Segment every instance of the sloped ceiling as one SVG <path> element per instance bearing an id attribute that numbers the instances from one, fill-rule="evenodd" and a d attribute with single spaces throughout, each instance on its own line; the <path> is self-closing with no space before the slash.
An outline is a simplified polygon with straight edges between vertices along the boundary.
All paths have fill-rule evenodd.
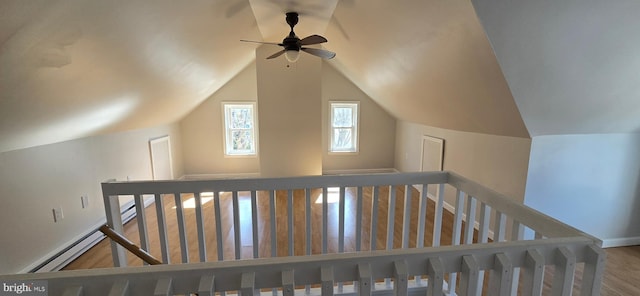
<path id="1" fill-rule="evenodd" d="M 640 37 L 640 1 L 634 0 L 601 1 L 597 0 L 538 0 L 534 1 L 520 0 L 473 0 L 474 5 L 490 40 L 526 125 L 532 136 L 562 134 L 605 133 L 625 133 L 640 132 Z"/>
<path id="2" fill-rule="evenodd" d="M 457 130 L 521 137 L 529 135 L 470 2 L 462 0 L 390 1 L 377 0 L 287 1 L 269 0 L 119 1 L 47 0 L 0 0 L 0 152 L 51 143 L 109 132 L 153 126 L 178 120 L 236 75 L 255 58 L 255 44 L 239 43 L 239 39 L 280 41 L 288 31 L 283 12 L 296 10 L 301 14 L 296 33 L 302 37 L 312 34 L 322 34 L 328 38 L 325 48 L 337 52 L 337 58 L 331 61 L 334 66 L 398 119 Z"/>
<path id="3" fill-rule="evenodd" d="M 459 0 L 399 1 L 370 0 L 339 2 L 326 34 L 332 37 L 325 47 L 339 53 L 334 63 L 341 72 L 397 118 L 427 125 L 465 131 L 520 137 L 529 136 L 483 30 L 469 1 Z"/>
<path id="4" fill-rule="evenodd" d="M 176 121 L 227 82 L 255 58 L 253 48 L 239 46 L 238 38 L 261 39 L 252 10 L 239 8 L 240 1 L 86 1 L 82 0 L 34 1 L 7 0 L 0 3 L 0 151 L 4 151 L 61 141 L 108 132 L 146 127 Z"/>

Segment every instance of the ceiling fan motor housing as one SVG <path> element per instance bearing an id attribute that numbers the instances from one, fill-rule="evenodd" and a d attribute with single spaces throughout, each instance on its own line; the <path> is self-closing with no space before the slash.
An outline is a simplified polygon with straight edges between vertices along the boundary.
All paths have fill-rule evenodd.
<path id="1" fill-rule="evenodd" d="M 293 27 L 297 24 L 299 19 L 298 17 L 298 13 L 296 12 L 287 12 L 286 15 L 286 21 L 289 26 L 290 26 L 292 31 L 293 31 Z"/>
<path id="2" fill-rule="evenodd" d="M 288 37 L 284 39 L 282 43 L 284 47 L 285 50 L 291 50 L 300 51 L 301 47 L 300 39 L 292 33 L 288 36 Z"/>

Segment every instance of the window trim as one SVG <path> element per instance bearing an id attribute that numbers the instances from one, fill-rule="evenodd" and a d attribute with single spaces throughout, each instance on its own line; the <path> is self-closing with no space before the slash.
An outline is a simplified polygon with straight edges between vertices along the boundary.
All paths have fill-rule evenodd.
<path id="1" fill-rule="evenodd" d="M 329 132 L 328 139 L 328 154 L 333 155 L 346 155 L 350 154 L 353 155 L 359 153 L 360 117 L 360 101 L 329 101 L 329 117 L 328 128 Z M 345 107 L 355 108 L 354 117 L 353 119 L 355 122 L 353 126 L 354 132 L 354 144 L 355 148 L 354 151 L 349 151 L 333 150 L 333 139 L 334 129 L 333 122 L 334 110 L 334 106 L 339 107 Z"/>
<path id="2" fill-rule="evenodd" d="M 222 119 L 223 147 L 223 151 L 224 157 L 237 158 L 242 158 L 246 157 L 250 158 L 257 157 L 259 152 L 258 141 L 258 119 L 256 102 L 250 101 L 226 101 L 221 103 L 222 109 Z M 253 136 L 253 149 L 252 153 L 229 153 L 229 148 L 227 144 L 230 138 L 230 130 L 228 127 L 228 111 L 232 106 L 245 107 L 250 105 L 253 115 L 253 124 L 251 129 Z"/>

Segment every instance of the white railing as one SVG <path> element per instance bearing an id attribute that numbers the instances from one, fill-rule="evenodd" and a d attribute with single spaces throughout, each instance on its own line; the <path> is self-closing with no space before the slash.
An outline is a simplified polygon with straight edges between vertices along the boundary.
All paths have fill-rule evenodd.
<path id="1" fill-rule="evenodd" d="M 292 296 L 295 289 L 303 288 L 305 294 L 387 294 L 406 295 L 427 290 L 429 295 L 482 295 L 539 295 L 547 283 L 554 295 L 571 295 L 575 279 L 581 280 L 581 295 L 598 295 L 604 267 L 604 253 L 599 240 L 453 173 L 447 172 L 299 177 L 290 178 L 130 182 L 103 183 L 107 220 L 116 232 L 123 233 L 119 199 L 126 195 L 133 196 L 136 204 L 139 240 L 143 250 L 159 249 L 164 263 L 171 263 L 165 201 L 174 201 L 181 262 L 189 262 L 191 256 L 183 203 L 185 197 L 192 195 L 195 201 L 195 230 L 199 263 L 14 276 L 6 279 L 46 280 L 53 295 L 82 290 L 85 295 L 104 294 L 108 291 L 114 295 L 147 295 L 166 295 L 239 291 L 248 295 L 259 289 L 274 289 L 268 292 Z M 451 195 L 454 205 L 450 246 L 442 246 L 445 195 Z M 157 224 L 146 220 L 144 204 L 145 195 L 152 195 L 155 201 Z M 223 228 L 233 232 L 233 258 L 224 255 Z M 126 257 L 122 248 L 113 244 L 114 265 L 126 266 Z M 429 185 L 438 187 L 432 216 L 427 215 Z M 149 246 L 148 225 L 157 226 L 160 246 Z M 328 192 L 332 187 L 338 187 L 337 211 L 330 211 Z M 213 209 L 206 211 L 201 198 L 206 191 L 213 194 Z M 351 219 L 355 229 L 347 235 L 346 207 L 355 208 Z M 250 243 L 241 241 L 243 222 L 251 226 Z M 278 228 L 286 230 L 286 246 L 278 246 Z M 240 210 L 240 198 L 246 191 L 251 205 Z M 319 213 L 312 201 L 318 191 L 323 193 Z M 225 198 L 231 199 L 230 214 L 221 210 Z M 345 249 L 345 239 L 355 235 L 354 246 Z M 212 249 L 216 250 L 215 262 L 206 262 Z M 266 258 L 278 256 L 278 249 L 286 249 L 288 257 Z M 242 249 L 251 245 L 251 255 L 243 256 Z M 545 276 L 545 266 L 553 266 L 553 274 Z M 205 232 L 210 223 L 215 224 L 215 233 Z M 396 211 L 402 214 L 402 223 L 395 223 Z M 278 218 L 286 218 L 285 228 L 277 222 Z M 433 224 L 431 233 L 425 230 L 426 223 Z M 215 248 L 206 244 L 215 236 Z M 321 223 L 314 225 L 314 216 L 320 216 Z M 385 206 L 387 211 L 380 216 L 378 209 Z M 260 239 L 260 229 L 270 234 Z M 424 248 L 424 242 L 431 240 L 431 248 Z M 396 205 L 398 191 L 404 196 Z M 348 192 L 354 192 L 347 206 Z M 579 279 L 575 268 L 583 269 Z M 296 227 L 305 230 L 296 236 Z M 374 251 L 383 244 L 385 251 Z M 484 271 L 490 272 L 486 284 Z M 315 251 L 311 248 L 316 245 L 322 246 Z M 263 211 L 268 218 L 259 216 Z M 276 206 L 278 200 L 285 202 Z"/>
<path id="2" fill-rule="evenodd" d="M 413 295 L 417 293 L 431 295 L 444 295 L 447 284 L 444 280 L 447 273 L 460 272 L 459 295 L 480 295 L 482 291 L 482 271 L 490 271 L 490 279 L 484 295 L 511 295 L 514 271 L 519 268 L 523 270 L 518 295 L 541 295 L 545 265 L 555 265 L 556 270 L 553 277 L 553 295 L 570 295 L 574 269 L 577 262 L 585 262 L 580 295 L 599 295 L 599 280 L 603 266 L 602 251 L 586 238 L 560 238 L 543 240 L 508 242 L 430 248 L 319 255 L 232 261 L 71 271 L 10 276 L 4 277 L 4 281 L 21 281 L 26 282 L 47 281 L 49 295 L 180 295 L 192 293 L 200 295 L 241 292 L 243 296 L 274 292 L 270 289 L 276 288 L 277 295 L 292 295 L 297 287 L 313 285 L 308 295 Z M 336 289 L 335 282 L 355 281 L 351 287 L 345 286 L 341 293 Z M 389 286 L 377 281 L 385 278 L 394 278 Z"/>

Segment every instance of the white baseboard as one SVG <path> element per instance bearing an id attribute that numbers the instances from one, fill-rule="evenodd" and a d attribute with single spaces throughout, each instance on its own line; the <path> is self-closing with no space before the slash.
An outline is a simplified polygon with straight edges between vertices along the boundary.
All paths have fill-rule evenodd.
<path id="1" fill-rule="evenodd" d="M 105 238 L 104 234 L 97 229 L 106 223 L 106 218 L 102 218 L 100 222 L 90 227 L 88 231 L 70 240 L 71 243 L 63 246 L 51 252 L 39 260 L 20 271 L 20 273 L 35 272 L 35 273 L 56 271 L 60 270 L 95 245 Z M 123 224 L 136 217 L 134 201 L 133 200 L 121 206 Z M 145 199 L 145 208 L 153 203 L 154 199 Z"/>
<path id="2" fill-rule="evenodd" d="M 371 174 L 392 173 L 396 173 L 400 172 L 397 169 L 393 168 L 378 168 L 376 169 L 359 169 L 337 170 L 323 170 L 323 175 L 338 175 L 359 174 Z"/>
<path id="3" fill-rule="evenodd" d="M 622 247 L 640 245 L 640 237 L 625 237 L 625 238 L 603 239 L 603 242 L 602 247 L 605 248 Z"/>
<path id="4" fill-rule="evenodd" d="M 219 179 L 228 179 L 251 178 L 260 178 L 260 173 L 236 173 L 234 174 L 186 174 L 180 177 L 179 180 L 198 180 Z"/>

